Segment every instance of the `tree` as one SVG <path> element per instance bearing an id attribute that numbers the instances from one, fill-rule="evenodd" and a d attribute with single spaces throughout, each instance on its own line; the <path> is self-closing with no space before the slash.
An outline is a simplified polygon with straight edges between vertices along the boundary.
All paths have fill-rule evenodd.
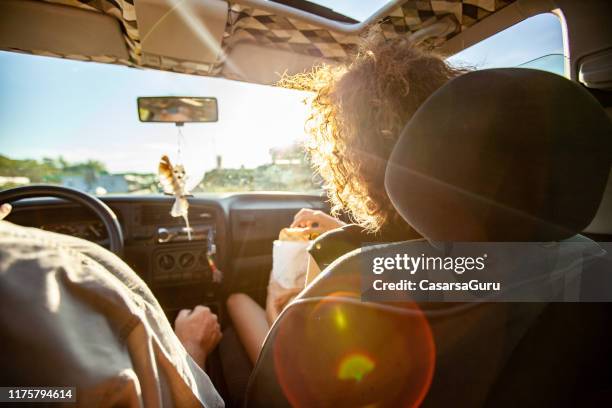
<path id="1" fill-rule="evenodd" d="M 60 183 L 63 176 L 83 176 L 88 183 L 93 183 L 98 176 L 102 174 L 109 174 L 102 162 L 90 160 L 84 162 L 70 163 L 66 161 L 62 156 L 57 159 L 45 158 L 39 161 L 30 159 L 12 159 L 6 156 L 0 155 L 0 176 L 11 177 L 27 177 L 33 183 Z"/>

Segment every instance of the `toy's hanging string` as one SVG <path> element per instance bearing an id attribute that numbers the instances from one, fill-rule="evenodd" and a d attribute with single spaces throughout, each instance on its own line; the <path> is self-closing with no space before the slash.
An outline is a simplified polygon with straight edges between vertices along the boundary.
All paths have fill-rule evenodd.
<path id="1" fill-rule="evenodd" d="M 184 143 L 184 136 L 182 132 L 182 124 L 177 124 L 177 131 L 178 129 L 177 136 L 177 159 L 176 163 L 178 164 L 182 164 L 182 146 Z"/>
<path id="2" fill-rule="evenodd" d="M 182 164 L 182 147 L 184 143 L 184 136 L 182 132 L 182 128 L 183 124 L 181 123 L 176 123 L 177 129 L 177 159 L 176 164 Z M 191 241 L 192 238 L 191 233 L 192 229 L 191 229 L 188 218 L 188 214 L 185 214 L 181 217 L 184 219 L 188 236 L 188 240 Z"/>

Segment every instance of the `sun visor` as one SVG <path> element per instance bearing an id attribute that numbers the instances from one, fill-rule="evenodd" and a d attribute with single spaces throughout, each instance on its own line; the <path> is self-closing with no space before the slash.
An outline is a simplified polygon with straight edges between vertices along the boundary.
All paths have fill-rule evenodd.
<path id="1" fill-rule="evenodd" d="M 136 17 L 139 29 L 142 53 L 142 64 L 153 67 L 172 70 L 174 65 L 179 65 L 183 68 L 187 67 L 196 72 L 204 74 L 211 72 L 222 51 L 221 44 L 228 16 L 228 5 L 224 0 L 135 0 Z"/>
<path id="2" fill-rule="evenodd" d="M 10 0 L 0 1 L 0 49 L 7 50 L 17 50 L 52 56 L 64 56 L 75 59 L 107 62 L 128 61 L 128 53 L 118 20 L 109 15 L 93 11 L 36 1 Z"/>

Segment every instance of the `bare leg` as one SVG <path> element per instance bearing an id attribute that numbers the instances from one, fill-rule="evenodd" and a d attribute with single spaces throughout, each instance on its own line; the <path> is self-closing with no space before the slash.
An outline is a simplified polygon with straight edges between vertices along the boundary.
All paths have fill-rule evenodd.
<path id="1" fill-rule="evenodd" d="M 227 308 L 236 331 L 252 363 L 255 364 L 266 336 L 270 328 L 266 316 L 265 310 L 258 305 L 252 298 L 245 294 L 240 293 L 236 293 L 229 296 L 227 303 Z"/>

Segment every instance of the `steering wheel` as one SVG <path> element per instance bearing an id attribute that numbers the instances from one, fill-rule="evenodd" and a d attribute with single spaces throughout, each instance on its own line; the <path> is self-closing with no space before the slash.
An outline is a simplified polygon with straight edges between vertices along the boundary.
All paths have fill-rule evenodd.
<path id="1" fill-rule="evenodd" d="M 122 256 L 124 246 L 122 230 L 115 213 L 104 203 L 94 196 L 74 189 L 60 186 L 50 185 L 31 185 L 10 189 L 0 192 L 0 204 L 14 202 L 22 199 L 44 197 L 54 197 L 78 204 L 88 209 L 94 213 L 103 224 L 107 232 L 109 239 L 109 250 L 119 256 Z"/>

